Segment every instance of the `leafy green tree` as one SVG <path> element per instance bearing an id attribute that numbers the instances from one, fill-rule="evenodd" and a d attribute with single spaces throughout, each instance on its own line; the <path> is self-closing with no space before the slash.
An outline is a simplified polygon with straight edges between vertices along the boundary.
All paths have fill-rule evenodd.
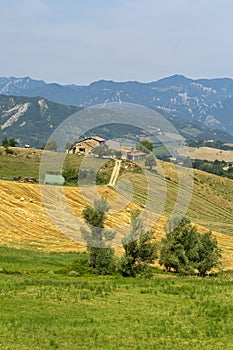
<path id="1" fill-rule="evenodd" d="M 92 153 L 99 156 L 100 158 L 106 155 L 107 155 L 107 149 L 105 149 L 105 148 L 101 146 L 99 146 L 95 147 L 92 151 Z"/>
<path id="2" fill-rule="evenodd" d="M 167 237 L 162 239 L 161 244 L 160 256 L 159 263 L 165 267 L 166 271 L 170 271 L 173 270 L 178 273 L 184 273 L 190 272 L 189 262 L 184 249 L 182 242 L 182 234 L 181 227 L 179 227 L 174 230 L 167 232 L 166 236 Z"/>
<path id="3" fill-rule="evenodd" d="M 9 145 L 8 139 L 5 137 L 4 138 L 2 141 L 2 146 L 5 148 L 7 148 Z"/>
<path id="4" fill-rule="evenodd" d="M 122 152 L 120 151 L 115 151 L 114 153 L 117 159 L 121 159 L 122 155 Z"/>
<path id="5" fill-rule="evenodd" d="M 185 218 L 174 228 L 170 228 L 167 233 L 165 238 L 162 239 L 161 243 L 160 258 L 159 263 L 164 266 L 167 271 L 173 270 L 180 274 L 193 274 L 197 269 L 201 275 L 204 276 L 207 271 L 218 265 L 220 256 L 220 251 L 217 246 L 217 241 L 211 238 L 211 234 L 210 233 L 202 235 L 203 234 L 198 233 L 196 226 L 191 225 L 191 221 Z"/>
<path id="6" fill-rule="evenodd" d="M 73 144 L 69 141 L 67 141 L 65 145 L 65 149 L 67 150 L 71 150 L 70 149 Z"/>
<path id="7" fill-rule="evenodd" d="M 2 145 L 4 148 L 11 147 L 15 147 L 18 143 L 15 139 L 11 138 L 12 139 L 7 139 L 5 136 L 4 139 L 2 141 Z"/>
<path id="8" fill-rule="evenodd" d="M 90 255 L 90 265 L 97 273 L 104 274 L 110 274 L 114 272 L 115 268 L 114 250 L 110 248 L 109 244 L 115 236 L 115 232 L 105 229 L 104 225 L 106 217 L 106 213 L 109 209 L 109 206 L 106 200 L 102 198 L 102 199 L 94 201 L 94 208 L 90 206 L 86 207 L 83 211 L 83 215 L 86 222 L 88 226 L 88 229 L 82 227 L 81 230 L 83 237 L 87 244 L 87 248 Z"/>
<path id="9" fill-rule="evenodd" d="M 227 172 L 229 173 L 227 174 L 232 174 L 233 172 L 233 168 L 232 164 L 229 164 Z"/>
<path id="10" fill-rule="evenodd" d="M 217 239 L 212 237 L 211 232 L 207 232 L 200 236 L 200 238 L 198 250 L 198 258 L 197 262 L 196 267 L 199 272 L 200 276 L 205 276 L 207 271 L 211 271 L 210 270 L 215 267 L 218 267 L 220 263 L 219 261 L 221 257 L 221 249 L 219 249 L 217 243 Z"/>
<path id="11" fill-rule="evenodd" d="M 155 157 L 152 155 L 150 155 L 146 157 L 145 162 L 145 166 L 148 166 L 150 171 L 151 171 L 154 166 L 156 166 L 157 163 Z"/>
<path id="12" fill-rule="evenodd" d="M 136 145 L 136 149 L 143 152 L 148 153 L 152 152 L 153 151 L 153 147 L 152 143 L 147 140 L 145 140 L 138 142 Z"/>
<path id="13" fill-rule="evenodd" d="M 48 142 L 43 146 L 45 150 L 52 151 L 56 152 L 58 147 L 56 142 L 53 140 L 52 140 Z"/>
<path id="14" fill-rule="evenodd" d="M 75 167 L 70 166 L 66 166 L 63 170 L 62 175 L 64 177 L 66 181 L 76 180 L 78 177 L 77 169 L 73 168 Z"/>
<path id="15" fill-rule="evenodd" d="M 138 273 L 142 273 L 148 270 L 148 264 L 152 264 L 157 257 L 157 244 L 153 240 L 153 232 L 149 231 L 145 232 L 144 230 L 142 221 L 139 217 L 140 211 L 136 210 L 131 215 L 131 227 L 130 232 L 127 236 L 122 239 L 122 243 L 125 251 L 124 256 L 121 258 L 119 271 L 121 272 L 123 276 L 131 276 L 135 277 Z"/>
<path id="16" fill-rule="evenodd" d="M 13 139 L 9 139 L 8 142 L 8 146 L 11 147 L 16 147 L 16 146 L 18 143 L 15 139 L 11 138 Z"/>

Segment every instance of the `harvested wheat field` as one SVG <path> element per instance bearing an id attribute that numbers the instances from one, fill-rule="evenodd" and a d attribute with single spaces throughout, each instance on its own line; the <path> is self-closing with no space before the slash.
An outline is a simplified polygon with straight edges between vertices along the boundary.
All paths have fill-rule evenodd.
<path id="1" fill-rule="evenodd" d="M 193 159 L 199 159 L 213 161 L 217 160 L 220 161 L 233 162 L 233 151 L 227 150 L 221 150 L 213 148 L 207 147 L 201 147 L 197 148 L 189 148 L 190 157 Z"/>
<path id="2" fill-rule="evenodd" d="M 50 220 L 42 202 L 40 186 L 33 184 L 16 183 L 4 181 L 0 181 L 0 196 L 1 202 L 0 225 L 1 229 L 0 234 L 0 244 L 11 247 L 24 248 L 46 251 L 81 251 L 85 250 L 85 246 L 68 238 L 56 228 Z M 223 250 L 223 269 L 233 269 L 233 237 L 216 232 L 212 233 L 218 239 L 219 245 Z M 120 222 L 125 225 L 130 223 L 130 212 L 139 206 L 131 202 L 120 211 L 112 214 L 108 214 L 106 223 L 109 228 L 118 227 Z M 64 188 L 67 201 L 74 214 L 80 216 L 86 204 L 77 187 L 68 187 Z M 105 186 L 98 186 L 98 193 L 110 201 L 117 200 L 117 195 L 115 191 Z M 154 227 L 157 239 L 161 239 L 164 234 L 164 230 L 166 225 L 166 217 L 162 215 Z M 52 189 L 48 186 L 48 192 Z M 206 229 L 201 227 L 203 231 Z"/>
<path id="3" fill-rule="evenodd" d="M 44 206 L 41 196 L 40 185 L 19 183 L 4 181 L 0 181 L 0 198 L 1 202 L 0 223 L 1 230 L 0 233 L 0 244 L 14 247 L 31 248 L 48 251 L 78 251 L 86 249 L 82 244 L 73 241 L 68 238 L 57 229 L 50 219 Z M 65 196 L 71 209 L 75 215 L 81 217 L 82 211 L 86 205 L 78 187 L 68 187 L 63 190 L 65 190 Z M 120 212 L 115 214 L 109 214 L 106 222 L 108 227 L 116 227 L 121 222 L 130 224 L 130 211 L 137 208 L 136 204 L 131 204 Z M 116 197 L 116 192 L 104 186 L 97 189 L 100 195 L 111 201 Z M 51 192 L 51 201 L 55 206 L 57 202 L 53 200 L 54 190 L 55 186 L 46 186 L 46 190 Z"/>

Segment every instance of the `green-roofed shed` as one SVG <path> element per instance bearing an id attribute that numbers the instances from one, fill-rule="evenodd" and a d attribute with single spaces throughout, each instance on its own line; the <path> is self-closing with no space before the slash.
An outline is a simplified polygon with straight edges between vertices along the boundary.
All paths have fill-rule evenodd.
<path id="1" fill-rule="evenodd" d="M 46 173 L 44 182 L 45 184 L 58 185 L 63 185 L 65 183 L 65 179 L 61 174 L 51 173 Z"/>

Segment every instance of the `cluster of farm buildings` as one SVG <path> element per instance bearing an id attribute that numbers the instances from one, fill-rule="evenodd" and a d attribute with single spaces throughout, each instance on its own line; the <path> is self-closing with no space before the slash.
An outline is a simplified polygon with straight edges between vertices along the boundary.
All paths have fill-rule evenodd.
<path id="1" fill-rule="evenodd" d="M 128 146 L 121 146 L 120 143 L 112 140 L 107 140 L 101 137 L 97 136 L 91 136 L 93 137 L 88 137 L 80 141 L 78 141 L 73 145 L 71 147 L 68 151 L 69 154 L 83 154 L 85 155 L 92 154 L 92 151 L 97 147 L 101 147 L 121 153 L 121 159 L 129 160 L 133 161 L 137 161 L 145 158 L 147 155 L 146 153 L 136 150 L 132 147 Z"/>

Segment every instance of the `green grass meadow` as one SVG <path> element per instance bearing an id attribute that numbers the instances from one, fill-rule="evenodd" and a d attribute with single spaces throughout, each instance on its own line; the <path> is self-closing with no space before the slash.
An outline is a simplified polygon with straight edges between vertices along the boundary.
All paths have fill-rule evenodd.
<path id="1" fill-rule="evenodd" d="M 173 274 L 168 274 L 155 270 L 151 278 L 124 278 L 118 275 L 110 276 L 96 276 L 89 273 L 79 275 L 74 273 L 74 261 L 81 263 L 86 254 L 70 253 L 47 253 L 19 250 L 0 247 L 0 308 L 1 312 L 0 323 L 0 349 L 8 350 L 51 349 L 159 349 L 163 350 L 178 349 L 195 349 L 232 350 L 233 338 L 233 276 L 230 272 L 223 275 L 208 277 L 202 279 L 197 277 L 179 277 Z"/>

